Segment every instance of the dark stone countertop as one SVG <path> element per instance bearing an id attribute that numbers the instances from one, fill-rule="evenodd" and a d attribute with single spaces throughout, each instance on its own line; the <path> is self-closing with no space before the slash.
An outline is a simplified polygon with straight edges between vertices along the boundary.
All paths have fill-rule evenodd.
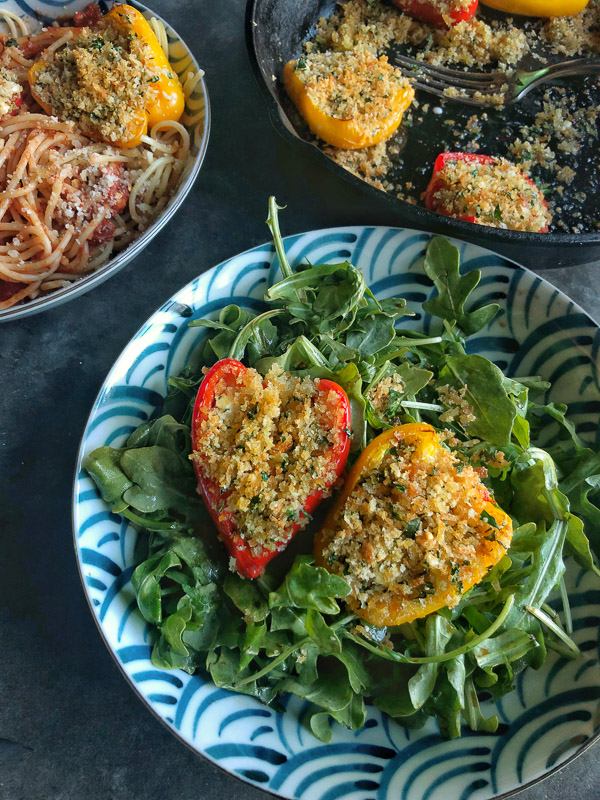
<path id="1" fill-rule="evenodd" d="M 0 326 L 0 529 L 2 533 L 0 564 L 0 800 L 258 800 L 268 795 L 230 777 L 179 743 L 136 698 L 116 667 L 99 636 L 85 600 L 74 559 L 71 528 L 71 489 L 77 448 L 91 405 L 112 363 L 141 324 L 171 294 L 200 273 L 236 253 L 267 240 L 266 203 L 270 193 L 289 206 L 281 218 L 284 234 L 341 224 L 399 224 L 387 208 L 363 196 L 299 150 L 280 139 L 271 126 L 248 63 L 243 33 L 244 0 L 154 0 L 153 7 L 183 33 L 206 71 L 213 112 L 212 140 L 198 181 L 181 210 L 137 260 L 92 292 L 52 311 Z M 523 800 L 600 798 L 600 766 L 597 745 L 552 778 L 521 793 Z M 544 277 L 569 294 L 596 318 L 600 318 L 600 264 L 544 272 Z"/>

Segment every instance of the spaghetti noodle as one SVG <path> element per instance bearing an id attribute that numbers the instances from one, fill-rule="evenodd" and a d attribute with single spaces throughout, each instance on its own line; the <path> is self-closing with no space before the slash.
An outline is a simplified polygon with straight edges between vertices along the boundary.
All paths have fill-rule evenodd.
<path id="1" fill-rule="evenodd" d="M 82 276 L 96 269 L 140 235 L 165 207 L 177 185 L 190 151 L 190 138 L 185 126 L 173 120 L 162 120 L 153 125 L 137 146 L 125 148 L 94 140 L 82 133 L 73 121 L 65 121 L 41 112 L 31 94 L 26 74 L 41 52 L 59 48 L 73 37 L 73 28 L 50 28 L 30 34 L 22 20 L 9 12 L 0 11 L 0 20 L 5 22 L 11 35 L 0 56 L 0 96 L 3 85 L 14 86 L 16 81 L 22 88 L 22 95 L 16 98 L 14 111 L 0 120 L 0 310 L 68 285 Z M 162 47 L 167 42 L 164 25 L 152 18 L 151 25 Z M 191 95 L 202 73 L 188 76 L 183 88 L 187 98 Z"/>

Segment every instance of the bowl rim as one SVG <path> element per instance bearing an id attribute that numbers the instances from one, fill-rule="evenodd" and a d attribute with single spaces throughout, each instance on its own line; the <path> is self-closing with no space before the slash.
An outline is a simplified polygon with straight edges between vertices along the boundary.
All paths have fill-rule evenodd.
<path id="1" fill-rule="evenodd" d="M 417 218 L 409 224 L 422 226 L 426 232 L 438 231 L 442 226 L 446 234 L 477 243 L 482 240 L 487 244 L 531 246 L 574 246 L 582 248 L 600 245 L 600 231 L 580 234 L 570 233 L 530 233 L 478 225 L 438 214 L 422 206 L 410 204 L 376 187 L 347 170 L 327 156 L 316 143 L 303 138 L 296 130 L 271 88 L 279 81 L 267 81 L 260 65 L 256 43 L 256 10 L 263 0 L 247 0 L 245 26 L 246 42 L 249 58 L 254 75 L 267 106 L 270 118 L 278 133 L 288 141 L 304 147 L 306 152 L 311 152 L 334 173 L 371 197 L 380 199 L 397 214 L 402 214 L 408 207 Z"/>
<path id="2" fill-rule="evenodd" d="M 105 634 L 88 592 L 79 553 L 76 514 L 78 499 L 77 485 L 83 459 L 86 434 L 107 382 L 115 370 L 123 353 L 146 327 L 151 319 L 155 317 L 171 299 L 192 283 L 199 277 L 213 272 L 228 262 L 269 245 L 269 240 L 234 254 L 193 278 L 177 290 L 149 315 L 139 328 L 133 333 L 121 350 L 104 378 L 93 402 L 81 435 L 74 468 L 71 508 L 71 518 L 73 553 L 82 588 L 89 610 L 103 642 L 126 683 L 142 704 L 163 726 L 195 755 L 205 759 L 228 776 L 234 778 L 243 784 L 258 789 L 279 800 L 285 796 L 266 787 L 257 785 L 234 771 L 230 771 L 209 755 L 196 748 L 176 729 L 168 723 L 148 701 L 127 673 Z M 490 800 L 506 800 L 558 773 L 600 740 L 600 729 L 569 757 L 546 772 L 511 790 L 494 796 Z M 356 224 L 347 226 L 337 225 L 289 234 L 283 237 L 284 246 L 287 240 L 310 234 L 366 228 L 409 231 L 416 234 L 424 233 L 430 236 L 437 235 L 430 231 L 399 225 L 373 225 Z M 489 251 L 551 286 L 551 282 L 514 259 L 492 250 L 485 245 L 476 243 L 478 247 Z M 600 322 L 587 312 L 564 291 L 555 289 L 572 304 L 571 312 L 579 312 L 585 315 L 593 325 L 600 329 Z"/>
<path id="3" fill-rule="evenodd" d="M 195 56 L 185 41 L 166 20 L 146 5 L 136 0 L 132 0 L 132 4 L 145 14 L 151 15 L 162 22 L 168 31 L 172 32 L 184 46 L 195 71 L 203 73 L 198 84 L 202 87 L 204 102 L 204 122 L 201 139 L 198 145 L 198 152 L 192 156 L 192 165 L 184 181 L 171 198 L 166 207 L 145 231 L 122 251 L 95 270 L 76 280 L 68 286 L 37 298 L 25 304 L 20 304 L 0 311 L 0 323 L 33 315 L 60 305 L 84 294 L 105 281 L 136 258 L 174 216 L 187 197 L 199 173 L 207 152 L 211 128 L 211 108 L 205 76 L 198 63 Z"/>

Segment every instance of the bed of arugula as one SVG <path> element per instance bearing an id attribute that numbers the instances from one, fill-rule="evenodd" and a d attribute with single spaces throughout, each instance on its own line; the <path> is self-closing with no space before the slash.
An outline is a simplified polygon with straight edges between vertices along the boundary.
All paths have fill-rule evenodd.
<path id="1" fill-rule="evenodd" d="M 114 513 L 123 514 L 139 531 L 135 553 L 139 565 L 131 577 L 140 611 L 153 630 L 152 663 L 158 667 L 209 673 L 216 686 L 251 695 L 278 709 L 278 698 L 292 693 L 311 702 L 305 722 L 321 741 L 331 740 L 331 719 L 356 730 L 364 724 L 370 702 L 407 727 L 421 727 L 430 716 L 436 718 L 443 737 L 459 737 L 462 726 L 494 733 L 499 723 L 495 715 L 485 719 L 478 704 L 482 692 L 497 699 L 513 689 L 515 676 L 525 667 L 540 668 L 550 648 L 567 658 L 578 658 L 563 575 L 565 555 L 600 576 L 593 553 L 600 551 L 600 455 L 584 445 L 566 416 L 566 406 L 540 401 L 550 385 L 536 377 L 508 378 L 485 357 L 465 353 L 465 339 L 485 327 L 500 309 L 494 304 L 470 310 L 465 306 L 481 275 L 477 269 L 461 276 L 458 250 L 443 238 L 432 238 L 422 267 L 438 291 L 422 308 L 439 320 L 439 335 L 427 337 L 398 325 L 409 312 L 402 297 L 376 301 L 359 270 L 349 263 L 289 266 L 279 231 L 276 203 L 272 197 L 268 220 L 284 278 L 266 291 L 267 311 L 256 316 L 237 306 L 224 307 L 218 320 L 195 320 L 189 324 L 208 329 L 197 362 L 169 380 L 170 390 L 159 416 L 141 425 L 121 448 L 100 447 L 87 457 L 84 464 Z M 332 378 L 345 387 L 352 404 L 352 458 L 390 422 L 426 421 L 455 432 L 459 457 L 469 462 L 480 450 L 491 455 L 502 449 L 509 466 L 491 470 L 486 482 L 501 506 L 513 516 L 514 534 L 510 551 L 452 610 L 445 609 L 401 628 L 374 628 L 346 612 L 343 602 L 350 590 L 345 580 L 313 565 L 310 546 L 317 521 L 272 563 L 262 579 L 245 581 L 228 570 L 226 556 L 198 494 L 189 455 L 191 409 L 204 367 L 229 355 L 265 373 L 275 361 L 291 373 Z M 441 407 L 435 387 L 447 384 L 466 390 L 476 418 L 465 427 L 438 421 Z M 386 411 L 378 417 L 368 400 L 369 388 L 394 371 L 401 375 L 405 391 L 391 393 Z M 550 422 L 560 429 L 554 446 L 545 450 L 535 445 L 540 430 Z M 561 615 L 546 602 L 553 590 L 561 594 Z"/>

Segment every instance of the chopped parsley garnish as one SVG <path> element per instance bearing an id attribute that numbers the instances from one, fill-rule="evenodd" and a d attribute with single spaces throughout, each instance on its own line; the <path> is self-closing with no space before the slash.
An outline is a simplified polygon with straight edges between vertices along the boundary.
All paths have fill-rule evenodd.
<path id="1" fill-rule="evenodd" d="M 480 515 L 480 519 L 485 522 L 492 527 L 496 529 L 500 529 L 494 517 L 487 511 L 483 510 Z"/>
<path id="2" fill-rule="evenodd" d="M 390 388 L 389 393 L 387 406 L 384 413 L 386 417 L 391 418 L 395 417 L 400 410 L 403 396 L 403 393 Z"/>

